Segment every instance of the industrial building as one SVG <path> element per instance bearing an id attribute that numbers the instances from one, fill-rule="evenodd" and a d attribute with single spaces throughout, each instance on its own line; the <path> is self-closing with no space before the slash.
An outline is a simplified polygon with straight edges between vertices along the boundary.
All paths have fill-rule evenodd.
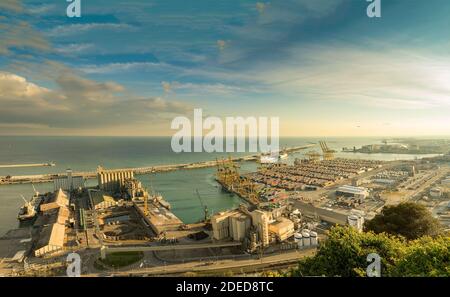
<path id="1" fill-rule="evenodd" d="M 213 238 L 216 240 L 222 240 L 228 238 L 233 237 L 232 230 L 230 233 L 230 217 L 234 216 L 235 215 L 240 215 L 240 212 L 237 210 L 231 210 L 233 211 L 221 212 L 219 213 L 213 216 L 212 215 L 211 221 L 213 232 Z"/>
<path id="2" fill-rule="evenodd" d="M 48 201 L 47 201 L 40 205 L 40 209 L 43 213 L 62 207 L 68 207 L 69 205 L 69 198 L 67 194 L 60 188 L 59 190 L 55 191 L 55 192 Z"/>
<path id="3" fill-rule="evenodd" d="M 442 189 L 438 187 L 435 187 L 430 189 L 429 193 L 432 198 L 441 198 L 443 194 L 443 190 Z"/>
<path id="4" fill-rule="evenodd" d="M 89 189 L 89 195 L 92 206 L 95 210 L 104 209 L 117 205 L 117 203 L 112 196 L 105 195 L 103 191 L 97 190 Z"/>
<path id="5" fill-rule="evenodd" d="M 268 226 L 270 218 L 270 215 L 266 212 L 260 210 L 256 210 L 251 213 L 252 221 L 252 225 L 257 228 L 259 239 L 260 243 L 261 242 L 262 246 L 267 246 L 269 243 L 269 226 Z"/>
<path id="6" fill-rule="evenodd" d="M 362 231 L 363 231 L 364 222 L 364 218 L 362 215 L 355 213 L 348 216 L 348 225 L 352 227 L 361 232 Z"/>
<path id="7" fill-rule="evenodd" d="M 98 185 L 99 189 L 106 191 L 113 192 L 118 192 L 124 185 L 126 180 L 134 178 L 134 172 L 131 170 L 106 170 L 102 167 L 100 165 L 97 169 L 97 173 Z"/>
<path id="8" fill-rule="evenodd" d="M 71 191 L 77 189 L 86 187 L 85 186 L 85 179 L 81 176 L 72 176 L 72 170 L 67 168 L 66 172 L 66 176 L 62 177 L 59 177 L 53 180 L 54 187 L 54 191 L 61 189 L 65 191 Z"/>
<path id="9" fill-rule="evenodd" d="M 286 218 L 280 217 L 274 222 L 269 225 L 269 229 L 270 233 L 274 234 L 277 240 L 277 241 L 281 242 L 289 238 L 294 235 L 295 230 L 294 227 L 294 223 L 290 220 Z"/>
<path id="10" fill-rule="evenodd" d="M 41 257 L 47 254 L 55 252 L 62 250 L 64 245 L 65 229 L 65 225 L 57 223 L 54 223 L 43 228 L 40 234 L 40 237 L 35 250 L 35 257 Z"/>
<path id="11" fill-rule="evenodd" d="M 38 217 L 34 225 L 36 227 L 42 227 L 40 234 L 38 243 L 36 245 L 35 252 L 35 256 L 40 257 L 45 255 L 51 253 L 63 250 L 66 224 L 70 223 L 71 219 L 70 219 L 69 196 L 60 188 L 52 194 L 48 201 L 40 205 L 40 208 L 42 215 Z"/>
<path id="12" fill-rule="evenodd" d="M 268 246 L 275 238 L 279 243 L 293 236 L 295 230 L 293 221 L 281 216 L 277 210 L 273 211 L 267 211 L 258 209 L 250 212 L 245 206 L 241 206 L 239 209 L 231 210 L 226 212 L 222 212 L 212 216 L 211 221 L 213 232 L 213 238 L 216 240 L 223 240 L 230 239 L 236 241 L 243 241 L 251 233 L 255 234 L 259 243 L 264 247 Z"/>
<path id="13" fill-rule="evenodd" d="M 369 194 L 368 190 L 366 188 L 362 187 L 358 187 L 347 185 L 343 185 L 345 186 L 340 186 L 336 191 L 336 195 L 340 195 L 348 197 L 352 197 L 360 199 L 365 199 Z"/>

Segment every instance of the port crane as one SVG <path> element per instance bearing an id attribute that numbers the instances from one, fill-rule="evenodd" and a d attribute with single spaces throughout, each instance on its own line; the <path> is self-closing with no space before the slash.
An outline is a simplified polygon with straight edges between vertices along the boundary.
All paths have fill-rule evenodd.
<path id="1" fill-rule="evenodd" d="M 25 204 L 28 204 L 30 202 L 28 201 L 27 201 L 23 195 L 20 195 L 23 200 L 24 200 Z"/>
<path id="2" fill-rule="evenodd" d="M 39 193 L 36 189 L 33 183 L 32 185 L 33 189 L 36 197 L 37 196 L 39 195 Z"/>
<path id="3" fill-rule="evenodd" d="M 323 154 L 323 159 L 326 160 L 330 160 L 334 159 L 334 155 L 336 151 L 329 148 L 325 141 L 319 141 L 319 144 L 322 150 Z"/>
<path id="4" fill-rule="evenodd" d="M 319 160 L 321 155 L 316 151 L 310 151 L 306 153 L 306 157 L 307 156 L 309 161 L 314 162 L 320 161 Z"/>
<path id="5" fill-rule="evenodd" d="M 196 194 L 200 202 L 200 203 L 204 210 L 204 220 L 207 221 L 209 216 L 208 213 L 208 209 L 206 205 L 204 204 L 202 199 L 199 193 L 198 189 L 196 189 Z"/>

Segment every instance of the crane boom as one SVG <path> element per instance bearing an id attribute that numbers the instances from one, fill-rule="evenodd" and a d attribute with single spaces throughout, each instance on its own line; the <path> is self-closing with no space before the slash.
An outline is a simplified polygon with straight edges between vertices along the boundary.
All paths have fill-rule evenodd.
<path id="1" fill-rule="evenodd" d="M 29 203 L 28 202 L 24 197 L 22 194 L 21 197 L 24 201 L 25 203 Z"/>
<path id="2" fill-rule="evenodd" d="M 200 195 L 198 189 L 196 189 L 196 193 L 202 207 L 203 207 L 204 211 L 204 220 L 206 221 L 208 218 L 208 210 L 207 206 L 203 203 L 203 200 L 202 200 Z"/>

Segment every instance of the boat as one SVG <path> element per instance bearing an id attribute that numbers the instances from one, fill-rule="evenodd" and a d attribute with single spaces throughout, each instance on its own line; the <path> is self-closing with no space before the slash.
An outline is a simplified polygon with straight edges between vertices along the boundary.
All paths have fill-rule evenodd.
<path id="1" fill-rule="evenodd" d="M 283 160 L 288 158 L 288 155 L 286 151 L 285 150 L 281 150 L 283 151 L 272 152 L 264 154 L 261 154 L 260 159 L 260 163 L 265 164 L 269 164 L 276 163 L 280 160 Z"/>
<path id="2" fill-rule="evenodd" d="M 288 157 L 288 155 L 286 151 L 281 151 L 279 154 L 279 159 L 287 159 Z"/>
<path id="3" fill-rule="evenodd" d="M 163 199 L 162 195 L 158 194 L 156 194 L 155 197 L 156 201 L 162 206 L 168 210 L 172 209 L 171 208 L 171 207 L 170 203 Z"/>
<path id="4" fill-rule="evenodd" d="M 260 163 L 263 164 L 267 164 L 276 163 L 278 160 L 278 156 L 272 155 L 273 154 L 269 154 L 267 155 L 261 155 L 260 159 Z"/>
<path id="5" fill-rule="evenodd" d="M 18 215 L 18 220 L 22 222 L 31 220 L 35 218 L 39 210 L 39 208 L 44 199 L 44 197 L 37 192 L 33 186 L 35 192 L 30 201 L 27 201 L 21 194 L 21 196 L 25 203 L 24 204 L 20 209 Z"/>

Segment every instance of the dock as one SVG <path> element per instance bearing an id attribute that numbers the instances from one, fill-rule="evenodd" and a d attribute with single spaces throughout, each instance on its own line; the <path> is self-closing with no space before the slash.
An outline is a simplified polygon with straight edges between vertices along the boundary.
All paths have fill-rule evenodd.
<path id="1" fill-rule="evenodd" d="M 50 167 L 55 166 L 55 163 L 51 162 L 47 162 L 49 163 L 41 163 L 23 164 L 16 164 L 0 165 L 0 168 L 14 168 L 31 167 Z"/>
<path id="2" fill-rule="evenodd" d="M 131 168 L 122 168 L 116 170 L 132 170 L 137 175 L 152 173 L 171 172 L 169 171 L 209 168 L 217 166 L 221 163 L 221 160 L 209 160 L 211 161 L 206 161 L 191 163 L 160 165 Z M 66 177 L 66 173 L 60 173 L 58 174 L 23 175 L 17 176 L 0 176 L 0 185 L 34 183 L 41 183 L 50 182 L 57 178 Z M 234 162 L 255 162 L 259 160 L 261 154 L 256 154 L 247 156 L 230 158 Z M 97 177 L 97 173 L 94 171 L 87 172 L 73 172 L 72 177 L 82 177 L 86 179 L 93 179 Z M 291 147 L 285 149 L 286 152 L 291 153 L 309 148 L 316 144 L 306 144 L 308 145 Z"/>

